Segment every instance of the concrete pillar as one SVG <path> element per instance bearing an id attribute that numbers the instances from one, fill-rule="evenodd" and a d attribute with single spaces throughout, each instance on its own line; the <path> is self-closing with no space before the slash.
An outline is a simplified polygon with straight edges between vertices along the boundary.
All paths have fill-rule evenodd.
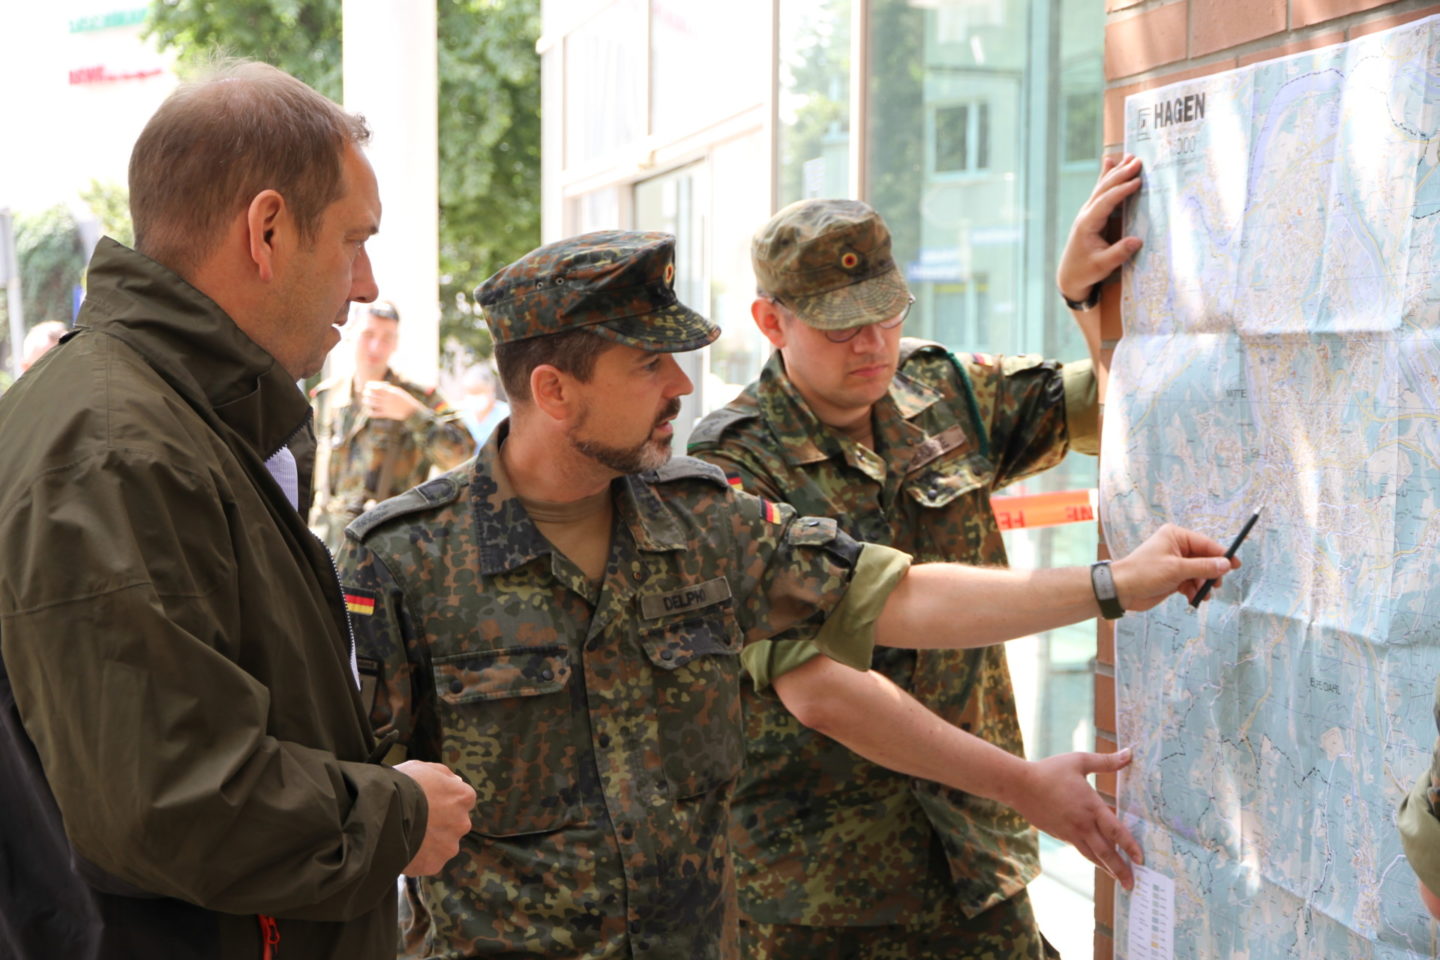
<path id="1" fill-rule="evenodd" d="M 367 153 L 377 175 L 382 205 L 381 233 L 367 243 L 381 297 L 394 301 L 401 314 L 400 345 L 392 364 L 405 376 L 429 384 L 436 383 L 439 350 L 438 253 L 438 113 L 437 16 L 435 0 L 343 0 L 343 106 L 366 116 L 373 134 Z M 348 338 L 332 355 L 332 365 L 338 373 L 353 369 L 353 340 Z"/>

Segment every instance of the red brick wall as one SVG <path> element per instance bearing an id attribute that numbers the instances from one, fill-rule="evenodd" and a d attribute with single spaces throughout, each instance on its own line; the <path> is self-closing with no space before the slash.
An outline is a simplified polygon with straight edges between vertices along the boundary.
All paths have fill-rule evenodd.
<path id="1" fill-rule="evenodd" d="M 1104 143 L 1114 152 L 1123 146 L 1123 106 L 1126 96 L 1152 88 L 1358 37 L 1440 12 L 1435 0 L 1222 0 L 1103 0 L 1106 9 L 1105 66 L 1107 84 L 1103 124 Z M 1096 750 L 1107 753 L 1117 749 L 1116 738 L 1113 625 L 1099 620 L 1095 700 Z M 1095 888 L 1095 960 L 1114 960 L 1113 929 L 1114 882 L 1097 869 Z M 1102 303 L 1102 336 L 1110 347 L 1122 334 L 1118 286 L 1108 285 Z M 1115 777 L 1099 776 L 1096 787 L 1114 803 Z M 1102 544 L 1100 558 L 1109 556 Z"/>

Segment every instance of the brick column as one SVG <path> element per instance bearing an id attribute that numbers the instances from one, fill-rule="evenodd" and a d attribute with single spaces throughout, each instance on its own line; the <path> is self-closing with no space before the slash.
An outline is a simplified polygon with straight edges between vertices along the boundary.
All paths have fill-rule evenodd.
<path id="1" fill-rule="evenodd" d="M 1123 148 L 1123 107 L 1126 96 L 1165 85 L 1341 42 L 1438 13 L 1440 5 L 1431 0 L 1169 0 L 1104 0 L 1107 17 L 1104 58 L 1106 85 L 1102 139 L 1111 153 Z M 1114 630 L 1110 623 L 1099 620 L 1095 697 L 1096 751 L 1116 751 Z M 1113 960 L 1114 883 L 1106 873 L 1095 871 L 1095 960 Z M 1102 301 L 1102 336 L 1111 350 L 1123 331 L 1118 288 L 1111 284 Z M 1097 789 L 1114 803 L 1115 776 L 1097 777 Z M 1101 532 L 1100 559 L 1108 557 Z"/>

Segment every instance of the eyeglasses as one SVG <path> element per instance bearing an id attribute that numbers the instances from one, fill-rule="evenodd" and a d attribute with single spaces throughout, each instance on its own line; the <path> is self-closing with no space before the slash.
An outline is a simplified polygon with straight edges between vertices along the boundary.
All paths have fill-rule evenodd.
<path id="1" fill-rule="evenodd" d="M 841 344 L 853 340 L 860 332 L 869 327 L 873 326 L 883 330 L 891 330 L 903 324 L 915 302 L 915 298 L 913 294 L 908 297 L 907 303 L 898 314 L 890 319 L 869 324 L 864 324 L 844 329 L 822 331 L 827 339 L 832 343 Z M 790 309 L 781 299 L 772 295 L 770 299 L 775 303 Z"/>

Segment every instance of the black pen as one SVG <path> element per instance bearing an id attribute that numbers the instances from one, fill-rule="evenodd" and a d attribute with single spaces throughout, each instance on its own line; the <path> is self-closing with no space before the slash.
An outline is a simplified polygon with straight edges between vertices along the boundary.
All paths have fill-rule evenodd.
<path id="1" fill-rule="evenodd" d="M 1259 509 L 1248 519 L 1224 555 L 1227 560 L 1232 559 L 1258 519 Z M 1206 580 L 1190 602 L 1191 608 L 1196 608 L 1206 597 L 1217 580 L 1212 578 Z"/>

